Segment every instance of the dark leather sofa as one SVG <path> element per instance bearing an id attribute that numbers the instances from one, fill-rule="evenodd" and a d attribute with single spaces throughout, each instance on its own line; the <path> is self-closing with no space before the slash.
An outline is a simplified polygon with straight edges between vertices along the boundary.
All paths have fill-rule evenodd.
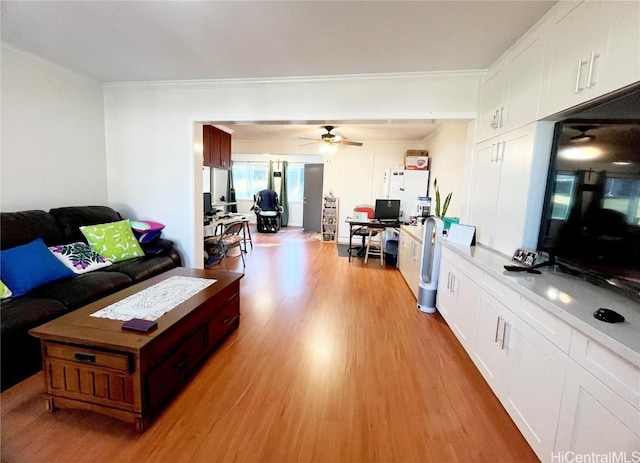
<path id="1" fill-rule="evenodd" d="M 159 238 L 150 243 L 141 245 L 146 256 L 112 264 L 108 267 L 44 285 L 25 295 L 0 301 L 1 389 L 4 390 L 38 371 L 42 366 L 39 340 L 27 334 L 30 329 L 126 287 L 181 265 L 181 259 L 170 241 Z M 113 222 L 124 219 L 117 211 L 105 206 L 58 207 L 49 211 L 35 210 L 0 214 L 0 249 L 7 249 L 27 243 L 39 237 L 49 246 L 85 241 L 79 226 Z"/>

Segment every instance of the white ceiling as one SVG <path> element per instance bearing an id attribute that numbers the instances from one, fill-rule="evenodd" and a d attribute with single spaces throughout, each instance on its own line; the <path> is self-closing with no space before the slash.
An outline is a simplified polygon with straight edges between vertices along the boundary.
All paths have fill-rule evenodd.
<path id="1" fill-rule="evenodd" d="M 556 1 L 450 1 L 60 1 L 4 1 L 0 3 L 2 41 L 103 82 L 254 78 L 464 70 L 485 69 L 554 5 Z M 357 125 L 358 131 L 349 133 L 352 125 L 332 121 L 340 135 L 359 141 L 374 139 L 422 140 L 439 124 L 386 124 L 376 127 Z M 234 138 L 283 137 L 284 130 L 292 136 L 309 136 L 309 131 L 323 132 L 318 128 L 327 121 L 308 121 L 309 125 L 254 125 L 234 127 Z"/>

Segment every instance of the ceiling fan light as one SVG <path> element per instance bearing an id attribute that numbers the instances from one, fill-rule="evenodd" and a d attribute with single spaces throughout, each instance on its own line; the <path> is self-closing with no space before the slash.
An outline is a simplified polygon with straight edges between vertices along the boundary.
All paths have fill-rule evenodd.
<path id="1" fill-rule="evenodd" d="M 579 143 L 584 143 L 593 141 L 596 138 L 592 135 L 588 135 L 582 134 L 583 135 L 576 136 L 571 138 L 572 142 Z"/>

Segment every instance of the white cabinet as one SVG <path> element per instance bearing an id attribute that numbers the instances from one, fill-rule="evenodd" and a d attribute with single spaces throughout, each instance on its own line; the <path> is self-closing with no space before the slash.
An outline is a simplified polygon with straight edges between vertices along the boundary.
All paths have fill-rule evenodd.
<path id="1" fill-rule="evenodd" d="M 531 446 L 541 458 L 549 454 L 553 449 L 561 401 L 565 367 L 567 358 L 561 351 L 492 296 L 483 292 L 481 296 L 477 338 L 473 355 L 473 360 L 512 418 Z"/>
<path id="2" fill-rule="evenodd" d="M 452 252 L 445 248 L 442 252 L 438 286 L 436 307 L 450 326 L 459 340 L 467 350 L 472 350 L 475 343 L 477 329 L 480 291 L 475 282 L 482 279 L 482 271 L 476 267 L 467 263 L 464 259 L 458 259 Z"/>
<path id="3" fill-rule="evenodd" d="M 481 98 L 478 122 L 478 132 L 477 141 L 483 141 L 535 121 L 536 119 L 541 88 L 545 48 L 545 42 L 544 37 L 540 31 L 536 31 L 522 39 L 505 58 L 490 69 L 482 82 Z"/>
<path id="4" fill-rule="evenodd" d="M 564 387 L 562 404 L 555 447 L 555 452 L 575 452 L 575 454 L 605 454 L 609 452 L 629 452 L 626 457 L 631 461 L 631 452 L 640 450 L 640 411 L 632 406 L 594 376 L 577 364 L 570 362 Z"/>
<path id="5" fill-rule="evenodd" d="M 453 321 L 453 316 L 458 306 L 456 298 L 455 264 L 454 266 L 455 255 L 447 249 L 443 248 L 441 253 L 441 257 L 436 301 L 436 306 L 438 310 L 451 327 Z"/>
<path id="6" fill-rule="evenodd" d="M 418 297 L 419 283 L 420 261 L 422 250 L 422 245 L 420 241 L 412 236 L 402 228 L 400 232 L 398 259 L 398 267 L 405 280 L 416 298 Z"/>
<path id="7" fill-rule="evenodd" d="M 509 255 L 523 244 L 523 233 L 528 207 L 529 189 L 532 172 L 532 165 L 535 124 L 529 125 L 477 145 L 475 153 L 475 169 L 473 193 L 474 202 L 471 206 L 471 223 L 477 227 L 477 240 L 486 245 Z"/>
<path id="8" fill-rule="evenodd" d="M 543 88 L 539 114 L 539 118 L 543 118 L 640 80 L 640 1 L 585 1 L 583 2 L 560 2 L 549 28 L 548 43 L 544 67 Z"/>

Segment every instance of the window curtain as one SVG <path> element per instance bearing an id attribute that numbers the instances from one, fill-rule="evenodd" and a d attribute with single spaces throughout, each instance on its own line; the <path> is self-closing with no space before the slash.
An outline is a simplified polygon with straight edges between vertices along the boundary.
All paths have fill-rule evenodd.
<path id="1" fill-rule="evenodd" d="M 226 197 L 228 202 L 236 203 L 236 195 L 234 187 L 233 182 L 232 163 L 229 170 L 228 169 L 227 191 Z M 235 204 L 228 207 L 228 211 L 233 213 L 237 213 L 237 205 Z"/>
<path id="2" fill-rule="evenodd" d="M 273 161 L 269 161 L 268 177 L 267 182 L 267 189 L 272 190 L 274 189 L 274 184 L 273 175 L 274 171 L 273 166 Z"/>
<path id="3" fill-rule="evenodd" d="M 281 226 L 285 228 L 288 224 L 289 213 L 288 196 L 287 175 L 287 171 L 288 161 L 282 161 L 281 182 L 281 187 L 280 200 L 283 211 L 281 215 Z"/>

